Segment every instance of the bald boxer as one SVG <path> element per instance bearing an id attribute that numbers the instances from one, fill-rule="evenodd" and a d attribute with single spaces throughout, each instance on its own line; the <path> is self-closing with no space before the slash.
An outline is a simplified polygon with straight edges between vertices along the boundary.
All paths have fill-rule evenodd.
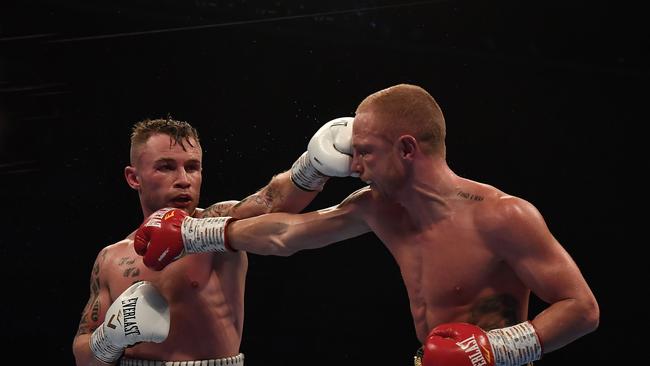
<path id="1" fill-rule="evenodd" d="M 549 230 L 540 212 L 528 201 L 508 194 L 495 187 L 458 176 L 447 165 L 445 144 L 446 126 L 442 112 L 433 97 L 422 88 L 414 85 L 400 84 L 376 92 L 364 99 L 357 108 L 353 129 L 353 161 L 350 169 L 369 185 L 353 193 L 339 205 L 314 212 L 299 214 L 276 213 L 242 220 L 227 220 L 213 224 L 187 217 L 149 229 L 144 222 L 138 234 L 138 251 L 151 267 L 160 267 L 156 254 L 167 249 L 181 253 L 222 250 L 228 253 L 248 252 L 286 256 L 300 250 L 316 248 L 373 231 L 391 253 L 399 266 L 407 291 L 417 337 L 423 345 L 415 363 L 427 365 L 521 365 L 537 360 L 545 353 L 553 351 L 596 329 L 599 322 L 599 307 L 593 294 L 575 262 Z M 529 321 L 528 307 L 531 291 L 549 306 Z M 219 235 L 206 236 L 208 231 Z"/>
<path id="2" fill-rule="evenodd" d="M 131 233 L 124 239 L 101 250 L 96 259 L 90 278 L 90 296 L 82 315 L 78 331 L 72 344 L 77 365 L 164 365 L 183 360 L 183 365 L 243 365 L 243 355 L 239 351 L 242 338 L 245 275 L 247 270 L 247 257 L 244 251 L 220 254 L 202 253 L 179 259 L 162 273 L 145 267 L 134 251 L 135 234 Z M 173 215 L 221 220 L 221 216 L 243 218 L 276 211 L 300 212 L 323 187 L 329 176 L 345 176 L 350 175 L 352 118 L 344 117 L 325 123 L 312 138 L 307 149 L 289 170 L 274 176 L 265 187 L 241 201 L 228 201 L 217 203 L 205 209 L 197 208 L 202 179 L 202 151 L 197 131 L 188 123 L 169 119 L 145 120 L 134 125 L 131 138 L 130 164 L 124 171 L 127 184 L 138 192 L 143 215 L 153 224 L 164 216 L 158 210 L 167 206 L 176 209 L 166 217 Z M 328 162 L 327 170 L 318 164 Z M 160 255 L 158 260 L 165 261 L 165 255 Z"/>

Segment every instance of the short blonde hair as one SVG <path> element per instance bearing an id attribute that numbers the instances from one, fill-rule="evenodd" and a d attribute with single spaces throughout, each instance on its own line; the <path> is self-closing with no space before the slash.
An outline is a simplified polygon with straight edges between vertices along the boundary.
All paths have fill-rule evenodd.
<path id="1" fill-rule="evenodd" d="M 413 135 L 423 147 L 428 148 L 429 153 L 433 152 L 440 153 L 444 158 L 446 151 L 445 141 L 446 135 L 446 127 L 443 114 L 437 102 L 428 92 L 419 86 L 408 84 L 398 84 L 371 94 L 360 103 L 357 109 L 357 113 L 371 110 L 373 114 L 380 116 L 384 128 L 393 137 L 405 134 Z"/>

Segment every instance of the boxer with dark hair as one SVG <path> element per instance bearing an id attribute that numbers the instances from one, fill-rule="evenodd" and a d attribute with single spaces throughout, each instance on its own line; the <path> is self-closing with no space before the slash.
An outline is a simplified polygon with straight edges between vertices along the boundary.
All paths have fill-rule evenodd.
<path id="1" fill-rule="evenodd" d="M 123 365 L 163 365 L 167 362 L 184 361 L 182 365 L 243 365 L 243 355 L 239 351 L 242 338 L 245 278 L 248 264 L 246 253 L 242 251 L 221 254 L 203 253 L 179 259 L 164 272 L 157 272 L 144 266 L 134 250 L 135 231 L 124 239 L 101 250 L 96 259 L 90 278 L 90 295 L 73 342 L 73 350 L 77 365 L 101 365 L 119 363 Z M 203 166 L 202 151 L 197 131 L 188 123 L 171 119 L 145 120 L 134 125 L 131 138 L 130 163 L 124 170 L 126 181 L 138 194 L 144 217 L 160 217 L 158 209 L 169 207 L 175 208 L 173 214 L 220 221 L 222 216 L 244 218 L 276 211 L 299 212 L 309 204 L 331 175 L 348 176 L 351 157 L 350 145 L 352 118 L 343 117 L 326 123 L 312 139 L 308 150 L 298 158 L 291 169 L 274 176 L 266 186 L 241 201 L 228 201 L 217 203 L 205 209 L 198 208 Z M 328 161 L 329 169 L 313 165 L 314 161 Z"/>

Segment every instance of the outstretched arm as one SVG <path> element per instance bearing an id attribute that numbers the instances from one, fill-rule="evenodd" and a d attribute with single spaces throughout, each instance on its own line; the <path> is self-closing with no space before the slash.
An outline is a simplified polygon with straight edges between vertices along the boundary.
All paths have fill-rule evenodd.
<path id="1" fill-rule="evenodd" d="M 300 250 L 317 248 L 363 234 L 371 230 L 354 208 L 354 205 L 347 205 L 343 203 L 341 205 L 303 214 L 274 213 L 232 222 L 226 229 L 226 239 L 233 250 L 242 250 L 256 254 L 288 256 Z"/>
<path id="2" fill-rule="evenodd" d="M 357 236 L 370 231 L 362 213 L 367 210 L 359 198 L 362 194 L 354 193 L 338 206 L 318 211 L 301 214 L 273 213 L 236 221 L 231 217 L 219 217 L 202 219 L 188 217 L 186 213 L 179 209 L 166 208 L 157 211 L 149 217 L 137 231 L 135 236 L 134 247 L 137 253 L 143 256 L 143 261 L 146 266 L 155 270 L 161 270 L 168 264 L 186 254 L 209 252 L 223 252 L 237 250 L 243 250 L 262 255 L 289 255 L 299 250 L 321 247 L 339 241 Z"/>

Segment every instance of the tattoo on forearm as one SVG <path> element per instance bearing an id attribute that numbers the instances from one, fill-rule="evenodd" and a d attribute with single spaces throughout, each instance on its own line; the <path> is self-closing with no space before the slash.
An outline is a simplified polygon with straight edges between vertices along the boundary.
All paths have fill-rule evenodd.
<path id="1" fill-rule="evenodd" d="M 217 217 L 228 216 L 230 210 L 234 207 L 236 207 L 244 201 L 242 201 L 234 205 L 231 203 L 226 203 L 222 202 L 214 204 L 209 207 L 202 212 L 202 217 Z"/>
<path id="2" fill-rule="evenodd" d="M 512 295 L 506 294 L 501 294 L 482 298 L 472 306 L 469 323 L 475 324 L 486 330 L 494 329 L 513 325 L 518 322 L 518 302 Z"/>
<path id="3" fill-rule="evenodd" d="M 234 210 L 241 206 L 246 202 L 248 201 L 250 197 L 247 197 L 243 199 L 233 206 L 233 210 Z"/>
<path id="4" fill-rule="evenodd" d="M 256 204 L 264 206 L 266 208 L 271 208 L 272 206 L 272 201 L 268 200 L 268 199 L 267 195 L 263 195 L 255 194 L 253 197 Z"/>
<path id="5" fill-rule="evenodd" d="M 460 190 L 457 194 L 458 196 L 463 198 L 466 199 L 476 201 L 483 201 L 484 199 L 484 197 L 479 195 L 469 193 L 461 191 Z"/>
<path id="6" fill-rule="evenodd" d="M 282 201 L 283 198 L 279 190 L 271 183 L 264 189 L 251 196 L 254 200 L 256 204 L 263 206 L 270 211 L 273 211 L 274 206 L 277 202 Z"/>

